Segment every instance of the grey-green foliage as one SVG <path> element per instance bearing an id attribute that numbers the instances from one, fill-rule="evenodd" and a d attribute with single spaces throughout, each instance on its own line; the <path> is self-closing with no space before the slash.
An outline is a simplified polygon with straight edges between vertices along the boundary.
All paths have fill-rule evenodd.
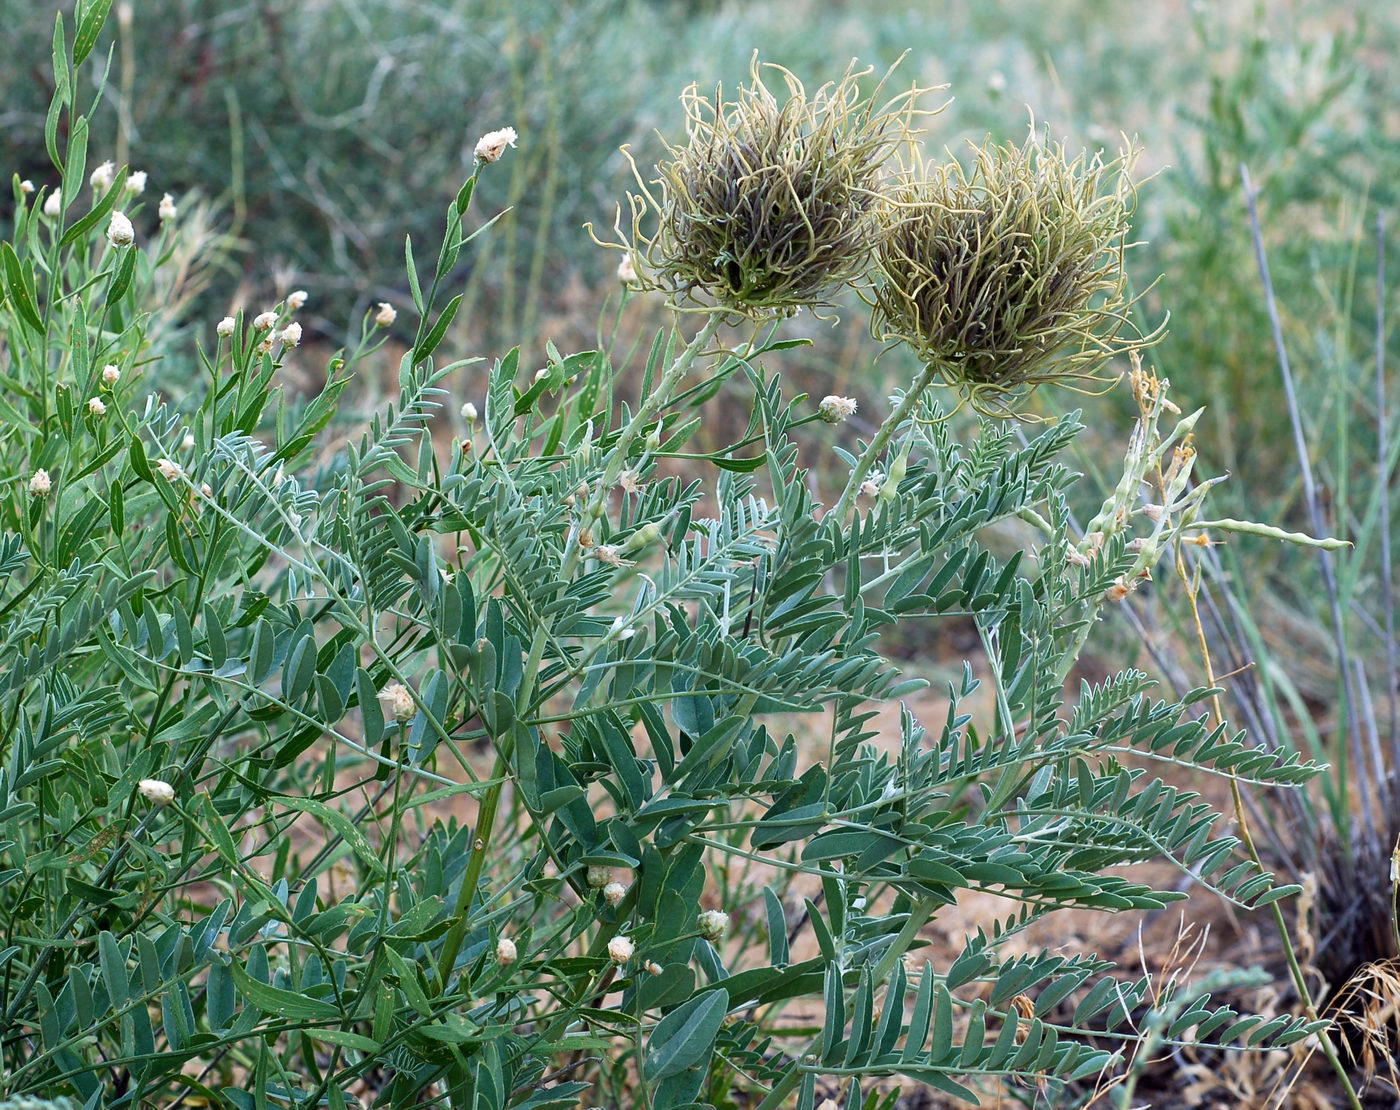
<path id="1" fill-rule="evenodd" d="M 171 1104 L 186 1096 L 241 1110 L 267 1105 L 548 1107 L 633 1098 L 639 1081 L 656 1109 L 745 1096 L 771 1110 L 792 1095 L 811 1107 L 819 1075 L 861 1086 L 894 1075 L 956 1093 L 1021 1079 L 1068 1087 L 1116 1067 L 1137 1022 L 1175 1013 L 1161 1039 L 1286 1046 L 1318 1027 L 1286 1016 L 1268 1022 L 1149 980 L 1124 979 L 1101 957 L 1003 953 L 1004 942 L 1061 909 L 1152 910 L 1183 896 L 1118 873 L 1122 865 L 1168 859 L 1229 902 L 1249 909 L 1290 893 L 1240 857 L 1210 805 L 1143 769 L 1155 762 L 1286 787 L 1314 772 L 1297 757 L 1259 750 L 1204 717 L 1205 690 L 1161 701 L 1144 674 L 1124 671 L 1067 699 L 1063 685 L 1106 595 L 1141 559 L 1122 528 L 1086 557 L 1069 540 L 1064 453 L 1080 425 L 1061 419 L 1023 446 L 997 424 L 960 443 L 927 398 L 895 436 L 882 492 L 849 518 L 822 512 L 799 454 L 823 424 L 762 365 L 776 336 L 712 348 L 716 324 L 656 336 L 639 405 L 614 398 L 608 352 L 558 353 L 532 378 L 513 352 L 479 373 L 481 418 L 468 449 L 432 440 L 450 364 L 437 357 L 477 175 L 452 199 L 427 294 L 411 274 L 417 329 L 392 406 L 356 429 L 336 408 L 350 373 L 380 350 L 371 321 L 308 400 L 284 395 L 286 305 L 270 329 L 241 318 L 181 375 L 144 360 L 163 306 L 151 292 L 179 230 L 132 203 L 137 246 L 107 246 L 83 185 L 87 104 L 72 74 L 100 30 L 106 4 L 88 0 L 54 40 L 58 93 L 49 134 L 70 215 L 53 219 L 15 184 L 16 221 L 1 249 L 0 345 L 10 391 L 0 538 L 0 990 L 4 1095 L 70 1096 L 91 1107 Z M 876 709 L 920 689 L 879 650 L 889 629 L 916 620 L 969 621 L 985 645 L 985 678 L 968 667 L 933 721 L 903 709 L 893 736 Z M 967 889 L 1002 895 L 1008 912 L 942 962 L 922 928 Z M 706 399 L 722 386 L 752 402 L 749 428 L 725 453 L 685 452 Z M 984 543 L 988 530 L 1022 516 L 1043 522 L 1043 542 L 1005 562 Z M 761 891 L 732 876 L 735 860 L 768 865 Z M 697 917 L 715 905 L 734 915 L 729 937 Z M 816 1032 L 788 1019 L 819 1012 Z"/>

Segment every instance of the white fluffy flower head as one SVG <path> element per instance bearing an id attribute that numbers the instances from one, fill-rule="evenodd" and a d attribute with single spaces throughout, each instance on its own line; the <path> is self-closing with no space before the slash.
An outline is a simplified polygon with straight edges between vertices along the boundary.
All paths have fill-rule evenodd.
<path id="1" fill-rule="evenodd" d="M 103 383 L 109 387 L 113 386 L 119 381 L 121 374 L 120 369 L 114 364 L 106 364 L 103 369 L 101 376 Z"/>
<path id="2" fill-rule="evenodd" d="M 156 779 L 142 779 L 138 784 L 138 792 L 142 798 L 156 805 L 167 805 L 175 799 L 175 791 L 169 783 Z"/>
<path id="3" fill-rule="evenodd" d="M 468 401 L 461 406 L 460 414 L 465 422 L 470 425 L 475 423 L 478 418 L 478 411 L 474 403 Z"/>
<path id="4" fill-rule="evenodd" d="M 633 956 L 635 952 L 635 947 L 632 941 L 624 936 L 615 936 L 608 943 L 607 948 L 609 956 L 613 963 L 620 965 L 627 963 Z"/>
<path id="5" fill-rule="evenodd" d="M 497 941 L 496 954 L 498 963 L 502 966 L 508 966 L 516 962 L 518 955 L 517 947 L 514 941 L 507 937 L 502 937 Z"/>
<path id="6" fill-rule="evenodd" d="M 710 941 L 715 941 L 723 937 L 728 930 L 730 918 L 728 913 L 718 910 L 706 910 L 699 914 L 697 921 L 697 928 L 703 938 Z"/>
<path id="7" fill-rule="evenodd" d="M 405 723 L 413 718 L 418 709 L 411 693 L 403 683 L 393 682 L 385 686 L 378 696 L 390 713 L 393 720 L 399 723 Z"/>
<path id="8" fill-rule="evenodd" d="M 302 325 L 294 321 L 284 327 L 280 334 L 280 338 L 284 345 L 288 347 L 295 347 L 300 344 L 302 336 Z"/>
<path id="9" fill-rule="evenodd" d="M 387 302 L 379 302 L 374 319 L 375 326 L 382 328 L 388 328 L 396 321 L 397 312 L 393 305 Z"/>
<path id="10" fill-rule="evenodd" d="M 105 193 L 111 186 L 115 177 L 115 164 L 111 161 L 105 161 L 96 167 L 89 176 L 89 183 L 94 192 L 98 194 Z"/>
<path id="11" fill-rule="evenodd" d="M 233 335 L 236 325 L 235 317 L 227 316 L 220 320 L 216 327 L 216 334 L 220 337 L 226 338 Z"/>
<path id="12" fill-rule="evenodd" d="M 90 414 L 94 416 L 102 416 L 106 414 L 107 409 L 105 403 L 98 397 L 94 396 L 87 401 L 87 408 Z"/>
<path id="13" fill-rule="evenodd" d="M 819 416 L 825 422 L 831 424 L 839 424 L 850 418 L 857 411 L 857 402 L 852 398 L 833 395 L 828 395 L 822 399 L 819 405 Z"/>
<path id="14" fill-rule="evenodd" d="M 133 225 L 128 217 L 120 211 L 114 211 L 111 215 L 106 234 L 109 243 L 115 247 L 121 247 L 130 246 L 134 241 L 135 234 Z"/>
<path id="15" fill-rule="evenodd" d="M 474 150 L 475 157 L 479 162 L 492 163 L 498 161 L 507 147 L 515 147 L 518 136 L 517 131 L 511 126 L 488 132 L 479 139 Z"/>
<path id="16" fill-rule="evenodd" d="M 47 470 L 40 468 L 35 471 L 30 480 L 28 487 L 31 495 L 37 497 L 47 497 L 52 487 L 52 482 Z"/>
<path id="17" fill-rule="evenodd" d="M 145 190 L 148 179 L 148 175 L 146 171 L 134 171 L 129 174 L 126 180 L 125 187 L 126 192 L 133 196 L 139 195 Z"/>
<path id="18" fill-rule="evenodd" d="M 289 310 L 294 312 L 299 310 L 306 304 L 309 295 L 306 290 L 295 290 L 286 297 L 286 305 Z"/>
<path id="19" fill-rule="evenodd" d="M 162 477 L 169 481 L 173 482 L 184 476 L 183 468 L 176 462 L 168 458 L 163 458 L 157 463 L 157 468 Z"/>
<path id="20" fill-rule="evenodd" d="M 163 222 L 174 220 L 177 215 L 177 206 L 171 193 L 164 193 L 158 207 L 158 213 L 159 219 Z"/>
<path id="21" fill-rule="evenodd" d="M 253 326 L 256 330 L 263 331 L 269 330 L 276 325 L 278 317 L 276 312 L 270 311 L 265 311 L 255 316 L 253 320 Z"/>
<path id="22" fill-rule="evenodd" d="M 62 198 L 61 189 L 56 189 L 45 198 L 42 210 L 45 217 L 52 218 L 56 218 L 61 214 L 62 208 Z"/>
<path id="23" fill-rule="evenodd" d="M 615 907 L 620 904 L 627 892 L 627 887 L 620 882 L 614 881 L 607 884 L 602 890 L 603 899 L 611 906 Z"/>

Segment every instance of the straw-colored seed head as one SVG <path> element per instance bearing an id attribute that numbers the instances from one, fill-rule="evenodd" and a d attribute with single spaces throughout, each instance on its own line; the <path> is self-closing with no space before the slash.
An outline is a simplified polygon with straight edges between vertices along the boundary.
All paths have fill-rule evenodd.
<path id="1" fill-rule="evenodd" d="M 859 83 L 870 71 L 848 70 L 842 79 L 809 93 L 789 71 L 773 65 L 760 66 L 755 57 L 749 82 L 729 101 L 719 89 L 712 100 L 691 87 L 681 96 L 688 123 L 685 143 L 667 148 L 668 158 L 657 165 L 657 179 L 631 200 L 633 229 L 622 244 L 642 285 L 665 290 L 674 301 L 694 300 L 755 318 L 789 314 L 803 307 L 824 304 L 842 286 L 863 276 L 877 234 L 876 211 L 884 163 L 897 145 L 909 136 L 917 89 L 880 102 L 882 82 L 864 96 Z M 764 69 L 779 75 L 786 95 L 775 95 L 763 81 Z M 644 237 L 639 225 L 651 215 L 658 221 L 654 234 Z"/>
<path id="2" fill-rule="evenodd" d="M 979 413 L 1012 416 L 1019 401 L 1039 383 L 1095 380 L 1095 369 L 1109 356 L 1149 345 L 1160 333 L 1144 336 L 1131 330 L 1123 260 L 1133 207 L 1132 152 L 1106 163 L 1101 156 L 1068 158 L 1060 145 L 1044 143 L 1034 134 L 1022 145 L 976 147 L 969 170 L 955 163 L 921 166 L 901 176 L 882 207 L 883 232 L 877 250 L 872 331 L 881 340 L 902 340 L 947 383 L 960 388 Z"/>

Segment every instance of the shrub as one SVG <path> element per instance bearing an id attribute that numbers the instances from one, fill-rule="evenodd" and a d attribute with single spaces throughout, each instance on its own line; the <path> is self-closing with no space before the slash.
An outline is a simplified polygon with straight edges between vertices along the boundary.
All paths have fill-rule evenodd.
<path id="1" fill-rule="evenodd" d="M 1116 869 L 1165 858 L 1237 906 L 1267 905 L 1288 894 L 1221 834 L 1211 806 L 1143 770 L 1151 760 L 1282 786 L 1313 773 L 1299 757 L 1255 749 L 1200 714 L 1209 691 L 1155 700 L 1146 674 L 1126 670 L 1067 699 L 1064 684 L 1105 601 L 1126 594 L 1167 546 L 1198 533 L 1194 454 L 1157 378 L 1133 375 L 1141 412 L 1120 485 L 1082 541 L 1070 536 L 1063 454 L 1080 425 L 1066 417 L 1023 444 L 995 421 L 960 443 L 923 388 L 900 398 L 825 514 L 798 459 L 805 440 L 848 407 L 789 396 L 762 363 L 780 339 L 720 344 L 720 313 L 655 337 L 640 402 L 615 398 L 608 352 L 556 353 L 532 376 L 513 351 L 484 369 L 439 354 L 462 295 L 448 296 L 481 164 L 452 201 L 429 282 L 407 250 L 413 312 L 364 319 L 356 346 L 330 357 L 320 389 L 294 398 L 285 386 L 300 337 L 294 300 L 220 323 L 206 347 L 173 328 L 170 280 L 184 217 L 143 203 L 123 168 L 84 188 L 89 118 L 74 75 L 97 43 L 107 5 L 93 0 L 55 28 L 54 189 L 14 187 L 16 224 L 1 249 L 6 484 L 0 498 L 0 662 L 4 1092 L 116 1107 L 203 1099 L 214 1105 L 564 1107 L 583 1099 L 676 1108 L 700 1102 L 814 1105 L 819 1076 L 850 1086 L 852 1105 L 890 1076 L 962 1096 L 995 1081 L 1058 1089 L 1110 1075 L 1144 1021 L 1167 1043 L 1210 1038 L 1251 1047 L 1291 1044 L 1324 1027 L 1314 1020 L 1246 1017 L 1187 988 L 1123 976 L 1093 953 L 1004 955 L 1003 944 L 1057 911 L 1154 909 L 1178 898 Z M 881 725 L 876 708 L 921 688 L 880 654 L 881 637 L 903 621 L 969 619 L 986 647 L 925 728 L 907 707 Z M 406 324 L 395 401 L 357 426 L 339 405 L 352 374 Z M 968 889 L 1003 895 L 1009 913 L 943 958 L 925 927 Z M 706 399 L 724 385 L 751 397 L 751 425 L 730 450 L 686 452 Z M 469 370 L 471 436 L 446 447 L 429 434 L 450 374 Z M 1013 517 L 1036 522 L 1043 538 L 1024 558 L 994 559 L 985 533 Z M 755 885 L 732 878 L 732 860 L 763 869 Z M 1139 507 L 1139 489 L 1157 481 L 1161 504 Z M 975 714 L 972 695 L 985 682 L 993 709 Z"/>

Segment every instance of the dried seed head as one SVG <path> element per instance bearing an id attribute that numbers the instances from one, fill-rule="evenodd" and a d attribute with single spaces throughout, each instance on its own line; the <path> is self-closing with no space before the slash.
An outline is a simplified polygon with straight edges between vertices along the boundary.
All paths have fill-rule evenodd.
<path id="1" fill-rule="evenodd" d="M 163 458 L 157 463 L 157 468 L 162 477 L 171 482 L 176 481 L 184 475 L 183 469 L 179 464 L 168 458 Z"/>
<path id="2" fill-rule="evenodd" d="M 975 146 L 972 166 L 926 164 L 903 174 L 880 209 L 884 232 L 877 246 L 872 331 L 879 340 L 904 340 L 945 382 L 961 389 L 975 409 L 985 415 L 1014 415 L 1017 402 L 1041 383 L 1095 380 L 1094 370 L 1109 356 L 1149 345 L 1160 335 L 1126 335 L 1133 299 L 1127 292 L 1123 263 L 1133 207 L 1132 152 L 1110 161 L 1082 154 L 1071 161 L 1059 144 L 1045 143 L 1033 133 L 1022 146 Z"/>
<path id="3" fill-rule="evenodd" d="M 790 314 L 801 307 L 824 304 L 842 286 L 863 276 L 875 238 L 877 200 L 884 163 L 895 147 L 909 136 L 917 88 L 880 103 L 882 80 L 869 96 L 861 94 L 860 81 L 871 72 L 849 69 L 842 79 L 809 93 L 792 73 L 776 65 L 760 65 L 755 55 L 749 81 L 731 101 L 718 89 L 712 101 L 691 87 L 680 98 L 688 120 L 685 143 L 667 147 L 668 158 L 656 166 L 658 178 L 631 200 L 631 235 L 618 228 L 627 258 L 644 262 L 642 286 L 666 290 L 673 300 L 707 303 L 753 318 Z M 775 95 L 763 81 L 765 69 L 780 76 L 786 95 Z M 657 217 L 656 231 L 644 237 L 640 223 L 650 215 Z"/>
<path id="4" fill-rule="evenodd" d="M 853 416 L 857 410 L 857 402 L 851 398 L 832 395 L 828 395 L 822 399 L 818 407 L 820 418 L 825 422 L 831 424 L 839 424 Z"/>
<path id="5" fill-rule="evenodd" d="M 145 799 L 157 805 L 166 805 L 174 800 L 175 794 L 173 787 L 169 783 L 156 779 L 141 779 L 138 784 L 138 793 Z"/>

